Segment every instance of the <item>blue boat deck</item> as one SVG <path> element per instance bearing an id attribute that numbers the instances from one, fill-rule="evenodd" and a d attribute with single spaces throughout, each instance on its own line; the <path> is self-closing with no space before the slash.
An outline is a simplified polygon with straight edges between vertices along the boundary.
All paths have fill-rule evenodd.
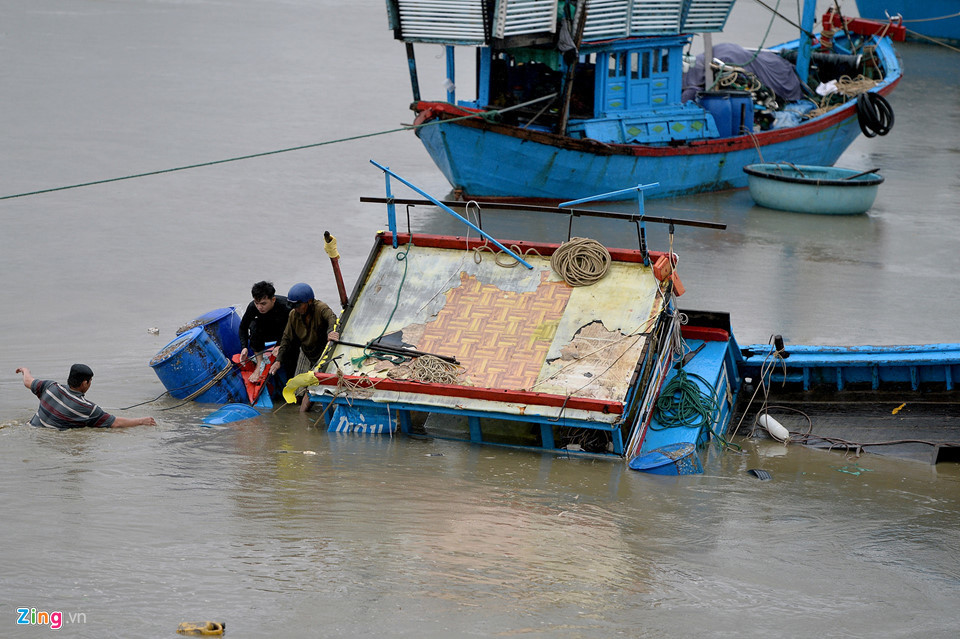
<path id="1" fill-rule="evenodd" d="M 731 380 L 728 365 L 728 343 L 720 341 L 687 340 L 687 344 L 693 351 L 702 348 L 682 369 L 672 368 L 666 377 L 663 388 L 668 389 L 681 373 L 688 382 L 696 385 L 703 397 L 703 406 L 710 411 L 711 419 L 694 419 L 692 425 L 665 419 L 661 412 L 655 411 L 648 426 L 641 450 L 641 454 L 672 444 L 692 443 L 698 448 L 708 443 L 714 423 L 728 424 L 734 398 L 738 385 L 738 380 Z M 683 400 L 677 391 L 677 402 Z M 726 432 L 713 433 L 722 437 Z M 667 395 L 662 390 L 661 401 Z"/>
<path id="2" fill-rule="evenodd" d="M 892 386 L 909 388 L 915 392 L 926 386 L 951 391 L 955 389 L 955 380 L 960 374 L 960 344 L 946 343 L 926 345 L 871 346 L 832 347 L 828 346 L 787 346 L 783 357 L 776 357 L 776 349 L 769 345 L 753 345 L 744 349 L 744 361 L 740 369 L 744 377 L 765 378 L 772 384 L 800 385 L 805 392 L 827 386 L 841 391 L 849 387 L 879 389 Z"/>

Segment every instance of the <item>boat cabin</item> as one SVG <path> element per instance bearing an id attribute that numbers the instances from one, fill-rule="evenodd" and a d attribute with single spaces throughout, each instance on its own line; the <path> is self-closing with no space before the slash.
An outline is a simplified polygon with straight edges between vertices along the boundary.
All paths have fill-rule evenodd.
<path id="1" fill-rule="evenodd" d="M 711 114 L 699 105 L 681 100 L 685 48 L 691 44 L 692 34 L 722 31 L 734 0 L 673 0 L 654 3 L 550 0 L 388 0 L 388 12 L 395 37 L 406 42 L 415 100 L 420 101 L 413 42 L 444 44 L 447 58 L 447 101 L 460 107 L 479 109 L 516 107 L 501 115 L 505 124 L 613 143 L 668 143 L 718 137 L 721 132 Z M 458 45 L 476 47 L 476 99 L 456 100 L 455 49 Z"/>

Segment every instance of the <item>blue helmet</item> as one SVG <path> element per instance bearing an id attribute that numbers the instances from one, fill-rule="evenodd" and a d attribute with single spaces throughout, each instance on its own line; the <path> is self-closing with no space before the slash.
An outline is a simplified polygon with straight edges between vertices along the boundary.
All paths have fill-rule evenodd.
<path id="1" fill-rule="evenodd" d="M 313 289 L 308 285 L 304 283 L 297 283 L 292 286 L 289 291 L 287 297 L 289 302 L 293 304 L 301 304 L 301 303 L 313 301 L 315 298 Z"/>

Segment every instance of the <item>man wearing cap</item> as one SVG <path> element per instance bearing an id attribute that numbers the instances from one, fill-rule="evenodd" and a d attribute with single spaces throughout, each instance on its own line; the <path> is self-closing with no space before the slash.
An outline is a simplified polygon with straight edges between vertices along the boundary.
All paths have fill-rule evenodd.
<path id="1" fill-rule="evenodd" d="M 39 427 L 55 428 L 60 430 L 85 427 L 119 428 L 141 425 L 156 425 L 153 417 L 134 418 L 116 417 L 105 412 L 98 406 L 85 398 L 84 393 L 88 391 L 92 383 L 93 371 L 85 364 L 74 364 L 70 370 L 67 382 L 69 389 L 55 381 L 35 379 L 27 367 L 16 368 L 16 373 L 22 374 L 24 386 L 40 398 L 40 406 L 29 424 Z"/>
<path id="2" fill-rule="evenodd" d="M 276 373 L 289 350 L 298 343 L 303 354 L 310 363 L 311 368 L 318 362 L 329 340 L 339 340 L 339 335 L 336 331 L 337 316 L 327 304 L 315 298 L 312 288 L 304 283 L 297 283 L 292 286 L 287 296 L 288 303 L 293 307 L 289 314 L 287 323 L 280 342 L 276 350 L 276 360 L 270 370 L 271 374 Z M 310 403 L 306 396 L 301 404 L 301 410 L 309 410 Z"/>
<path id="3" fill-rule="evenodd" d="M 292 286 L 287 296 L 288 303 L 293 308 L 289 313 L 287 323 L 276 352 L 277 358 L 270 371 L 275 374 L 287 350 L 299 343 L 301 351 L 313 366 L 319 360 L 329 339 L 335 340 L 339 338 L 336 328 L 337 316 L 327 304 L 315 298 L 312 288 L 303 282 Z"/>

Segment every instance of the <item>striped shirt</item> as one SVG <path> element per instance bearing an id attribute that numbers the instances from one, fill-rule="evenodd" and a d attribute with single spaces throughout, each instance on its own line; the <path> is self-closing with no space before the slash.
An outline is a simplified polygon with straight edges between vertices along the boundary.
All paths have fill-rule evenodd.
<path id="1" fill-rule="evenodd" d="M 31 385 L 31 390 L 41 401 L 37 412 L 30 422 L 33 426 L 63 429 L 86 427 L 111 427 L 115 419 L 113 415 L 104 412 L 100 407 L 86 399 L 83 394 L 72 390 L 54 381 L 48 380 L 34 380 Z"/>

